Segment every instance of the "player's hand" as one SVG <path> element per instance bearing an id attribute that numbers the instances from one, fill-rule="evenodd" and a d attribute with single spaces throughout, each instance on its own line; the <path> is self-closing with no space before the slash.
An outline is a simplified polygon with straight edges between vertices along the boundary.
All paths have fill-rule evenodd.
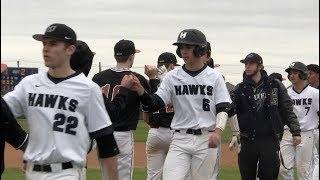
<path id="1" fill-rule="evenodd" d="M 235 149 L 236 149 L 239 154 L 240 151 L 240 147 L 241 145 L 239 141 L 239 137 L 235 135 L 233 135 L 229 144 L 229 150 L 232 151 Z"/>
<path id="2" fill-rule="evenodd" d="M 134 82 L 134 78 L 132 77 L 135 75 L 126 75 L 122 78 L 121 82 L 121 86 L 125 87 L 126 88 L 131 89 L 132 85 L 133 87 Z"/>
<path id="3" fill-rule="evenodd" d="M 293 136 L 293 145 L 296 146 L 300 144 L 301 142 L 301 136 Z"/>
<path id="4" fill-rule="evenodd" d="M 215 129 L 214 132 L 211 133 L 209 137 L 209 142 L 208 147 L 211 148 L 217 148 L 220 144 L 221 139 L 221 135 L 219 134 L 221 134 L 221 130 L 217 129 Z"/>
<path id="5" fill-rule="evenodd" d="M 137 77 L 133 75 L 133 84 L 131 88 L 130 89 L 138 93 L 139 96 L 143 95 L 145 90 L 143 86 L 142 87 L 141 83 Z"/>
<path id="6" fill-rule="evenodd" d="M 145 73 L 149 78 L 150 79 L 156 79 L 156 77 L 158 70 L 156 66 L 152 65 L 145 65 Z"/>
<path id="7" fill-rule="evenodd" d="M 168 71 L 166 67 L 163 65 L 158 68 L 157 69 L 157 74 L 158 80 L 159 78 L 162 82 L 162 80 Z"/>

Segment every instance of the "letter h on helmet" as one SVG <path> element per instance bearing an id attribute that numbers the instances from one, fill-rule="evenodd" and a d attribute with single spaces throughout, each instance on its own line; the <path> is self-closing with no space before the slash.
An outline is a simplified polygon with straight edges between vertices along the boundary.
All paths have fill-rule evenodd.
<path id="1" fill-rule="evenodd" d="M 177 40 L 177 42 L 173 43 L 173 45 L 177 45 L 177 49 L 176 51 L 177 55 L 181 58 L 182 57 L 181 55 L 180 48 L 181 44 L 194 45 L 195 45 L 193 52 L 196 57 L 200 57 L 204 55 L 206 53 L 207 41 L 205 35 L 200 31 L 196 29 L 185 29 L 179 33 Z"/>

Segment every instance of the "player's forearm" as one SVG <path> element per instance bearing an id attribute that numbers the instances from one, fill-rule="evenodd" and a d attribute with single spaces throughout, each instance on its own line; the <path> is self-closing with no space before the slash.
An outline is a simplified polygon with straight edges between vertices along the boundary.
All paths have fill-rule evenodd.
<path id="1" fill-rule="evenodd" d="M 215 130 L 218 130 L 216 129 L 223 131 L 225 128 L 227 122 L 228 116 L 228 114 L 226 112 L 222 111 L 223 112 L 219 112 L 216 116 L 216 125 Z"/>
<path id="2" fill-rule="evenodd" d="M 228 118 L 229 125 L 231 129 L 233 135 L 236 136 L 240 134 L 240 131 L 237 117 L 238 116 L 234 115 L 233 116 Z"/>
<path id="3" fill-rule="evenodd" d="M 144 111 L 153 112 L 157 111 L 163 108 L 165 108 L 165 104 L 163 100 L 156 94 L 150 94 L 146 92 L 144 92 L 142 96 L 140 96 Z"/>
<path id="4" fill-rule="evenodd" d="M 151 93 L 155 93 L 157 91 L 158 87 L 159 83 L 160 85 L 160 80 L 158 79 L 150 79 L 149 82 L 150 87 L 150 91 Z"/>
<path id="5" fill-rule="evenodd" d="M 119 180 L 119 177 L 117 167 L 117 156 L 112 156 L 114 157 L 104 158 L 100 158 L 99 160 L 100 162 L 103 175 L 102 178 L 104 180 Z"/>

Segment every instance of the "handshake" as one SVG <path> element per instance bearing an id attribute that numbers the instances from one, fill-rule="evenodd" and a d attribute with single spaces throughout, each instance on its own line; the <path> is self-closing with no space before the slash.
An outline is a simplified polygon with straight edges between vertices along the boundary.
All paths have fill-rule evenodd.
<path id="1" fill-rule="evenodd" d="M 128 74 L 130 75 L 126 75 L 122 78 L 121 82 L 121 86 L 122 86 L 133 91 L 137 92 L 139 96 L 143 95 L 143 94 L 145 90 L 138 78 L 133 74 Z"/>
<path id="2" fill-rule="evenodd" d="M 141 84 L 138 78 L 133 74 L 129 74 L 124 76 L 121 81 L 121 86 L 131 90 L 137 92 L 139 96 L 143 95 L 143 94 L 145 90 L 144 88 Z M 108 97 L 108 96 L 110 89 L 110 84 L 106 84 L 106 85 L 101 87 L 101 90 L 104 95 Z"/>
<path id="3" fill-rule="evenodd" d="M 162 80 L 164 76 L 167 72 L 167 70 L 165 66 L 163 65 L 157 68 L 156 66 L 150 65 L 145 65 L 145 73 L 149 78 L 150 79 L 154 79 L 158 78 L 158 79 Z"/>

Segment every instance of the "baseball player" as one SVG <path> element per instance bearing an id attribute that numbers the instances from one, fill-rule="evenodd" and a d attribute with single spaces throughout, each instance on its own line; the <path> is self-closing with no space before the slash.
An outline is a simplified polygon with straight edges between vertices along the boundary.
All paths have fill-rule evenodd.
<path id="1" fill-rule="evenodd" d="M 206 53 L 202 58 L 205 64 L 207 64 L 209 67 L 214 68 L 218 67 L 221 65 L 219 64 L 215 64 L 213 59 L 211 57 L 211 45 L 208 41 L 207 43 L 206 49 Z"/>
<path id="2" fill-rule="evenodd" d="M 1 109 L 0 130 L 0 180 L 2 174 L 4 170 L 4 154 L 5 142 L 7 142 L 15 148 L 21 150 L 25 150 L 27 144 L 28 136 L 28 135 L 21 127 L 17 122 L 11 112 L 9 108 L 1 96 Z M 4 64 L 1 64 L 1 73 L 5 71 L 8 67 Z"/>
<path id="3" fill-rule="evenodd" d="M 162 176 L 162 171 L 164 162 L 169 149 L 170 144 L 172 140 L 173 134 L 173 130 L 170 129 L 170 125 L 174 114 L 172 104 L 164 108 L 150 114 L 148 123 L 150 127 L 148 134 L 146 145 L 147 159 L 147 180 L 160 180 Z M 174 54 L 169 52 L 164 52 L 158 57 L 157 68 L 153 66 L 146 66 L 145 70 L 145 74 L 149 77 L 149 84 L 151 89 L 151 93 L 155 93 L 157 90 L 159 85 L 166 73 L 172 70 L 179 65 L 177 64 L 177 60 Z"/>
<path id="4" fill-rule="evenodd" d="M 309 85 L 315 88 L 319 89 L 319 65 L 313 64 L 309 64 L 307 67 L 309 71 L 307 80 L 308 80 Z"/>
<path id="5" fill-rule="evenodd" d="M 314 142 L 314 131 L 318 128 L 319 124 L 319 91 L 316 89 L 308 85 L 306 81 L 307 77 L 308 70 L 305 64 L 298 62 L 294 62 L 285 70 L 288 74 L 288 78 L 291 82 L 293 86 L 288 89 L 288 93 L 292 100 L 294 105 L 294 112 L 297 116 L 301 129 L 301 135 L 302 143 L 296 146 L 293 145 L 292 140 L 292 136 L 290 132 L 285 127 L 284 135 L 280 144 L 280 154 L 283 160 L 280 170 L 280 174 L 284 180 L 294 179 L 293 172 L 293 168 L 296 164 L 297 173 L 299 180 L 308 180 L 312 178 L 312 171 L 309 170 L 312 169 Z"/>
<path id="6" fill-rule="evenodd" d="M 186 29 L 179 33 L 177 40 L 174 44 L 178 47 L 176 51 L 177 55 L 183 59 L 185 64 L 167 73 L 155 94 L 148 94 L 139 83 L 137 79 L 132 88 L 138 92 L 142 99 L 144 110 L 155 111 L 163 108 L 167 105 L 172 104 L 175 111 L 171 126 L 174 131 L 172 143 L 170 144 L 169 151 L 165 160 L 163 171 L 163 179 L 167 180 L 171 179 L 182 180 L 191 173 L 191 179 L 206 180 L 211 178 L 214 170 L 214 163 L 217 159 L 218 147 L 220 143 L 220 135 L 224 129 L 228 117 L 227 113 L 230 107 L 231 100 L 222 76 L 219 72 L 205 65 L 202 59 L 206 52 L 207 41 L 205 36 L 201 31 L 194 29 Z"/>
<path id="7" fill-rule="evenodd" d="M 114 111 L 108 108 L 108 101 L 114 101 L 114 99 L 118 93 L 121 86 L 121 82 L 122 78 L 126 75 L 133 74 L 138 77 L 143 86 L 149 91 L 149 87 L 148 82 L 143 76 L 137 73 L 130 70 L 133 64 L 135 58 L 135 54 L 141 52 L 136 49 L 134 43 L 129 40 L 121 40 L 115 44 L 114 49 L 114 58 L 116 59 L 117 63 L 116 67 L 109 69 L 103 71 L 94 75 L 93 81 L 99 85 L 102 89 L 106 106 L 109 113 L 110 114 L 114 129 L 114 135 L 120 151 L 120 153 L 118 156 L 118 165 L 119 177 L 123 180 L 131 180 L 133 173 L 134 157 L 133 159 L 134 151 L 134 147 L 133 132 L 136 128 L 138 123 L 139 118 L 140 106 L 140 99 L 137 93 L 130 90 L 126 91 L 126 95 L 128 96 L 126 103 L 126 107 L 120 114 L 115 116 L 111 113 Z"/>
<path id="8" fill-rule="evenodd" d="M 84 168 L 86 161 L 86 157 L 90 144 L 90 139 L 96 139 L 99 159 L 102 169 L 103 175 L 109 179 L 118 179 L 116 155 L 119 153 L 117 145 L 113 135 L 113 130 L 109 116 L 105 109 L 102 94 L 100 89 L 95 83 L 88 79 L 81 73 L 77 73 L 70 68 L 70 58 L 75 50 L 76 34 L 73 29 L 63 24 L 56 23 L 49 26 L 46 30 L 44 34 L 34 34 L 33 38 L 42 42 L 43 46 L 42 52 L 45 66 L 48 67 L 48 71 L 32 75 L 26 77 L 17 85 L 13 91 L 6 94 L 4 99 L 15 117 L 23 116 L 27 119 L 30 132 L 29 137 L 28 145 L 22 158 L 27 162 L 26 173 L 26 180 L 63 179 L 73 180 L 85 179 Z M 123 86 L 129 87 L 128 81 L 123 80 Z"/>
<path id="9" fill-rule="evenodd" d="M 314 152 L 314 161 L 313 180 L 318 180 L 319 178 L 319 126 L 314 132 L 315 149 Z M 309 85 L 315 88 L 319 89 L 319 65 L 313 64 L 308 64 L 307 67 L 309 71 L 308 76 L 308 81 Z"/>

